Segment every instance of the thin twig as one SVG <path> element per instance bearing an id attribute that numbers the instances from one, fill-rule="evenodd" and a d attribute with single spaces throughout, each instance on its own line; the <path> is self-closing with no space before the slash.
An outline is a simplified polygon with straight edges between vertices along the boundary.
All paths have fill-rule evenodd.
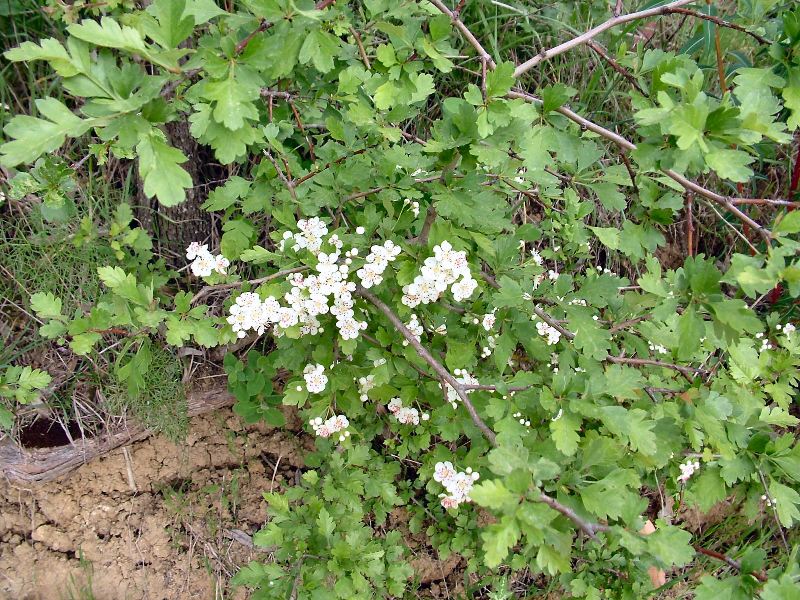
<path id="1" fill-rule="evenodd" d="M 761 44 L 768 45 L 772 44 L 769 40 L 758 34 L 748 30 L 744 27 L 740 25 L 726 21 L 716 16 L 700 12 L 692 9 L 684 8 L 672 8 L 668 12 L 681 14 L 709 21 L 721 27 L 736 30 L 751 36 Z"/>
<path id="2" fill-rule="evenodd" d="M 254 286 L 295 273 L 304 271 L 309 268 L 304 266 L 302 267 L 297 267 L 276 272 L 271 275 L 256 279 L 250 280 L 246 280 L 225 284 L 221 284 L 205 286 L 192 297 L 190 304 L 195 304 L 201 299 L 217 291 L 233 289 L 241 287 L 245 282 Z"/>
<path id="3" fill-rule="evenodd" d="M 359 286 L 356 293 L 372 304 L 389 319 L 392 324 L 416 351 L 423 360 L 432 368 L 439 378 L 452 387 L 466 408 L 475 424 L 493 446 L 497 446 L 496 437 L 494 433 L 484 422 L 469 399 L 463 384 L 455 379 L 447 370 L 421 343 L 392 310 L 392 309 L 373 294 Z"/>
<path id="4" fill-rule="evenodd" d="M 600 44 L 593 40 L 587 41 L 587 46 L 595 52 L 612 67 L 612 69 L 625 78 L 638 92 L 644 96 L 648 95 L 638 82 L 635 75 L 621 65 L 612 57 L 608 53 Z"/>
<path id="5" fill-rule="evenodd" d="M 437 214 L 436 210 L 433 204 L 430 204 L 427 210 L 426 217 L 419 235 L 413 242 L 423 246 L 427 245 L 431 228 L 436 218 Z"/>
<path id="6" fill-rule="evenodd" d="M 519 77 L 543 61 L 566 52 L 591 40 L 601 33 L 616 26 L 632 21 L 667 14 L 673 9 L 693 2 L 696 0 L 677 0 L 669 4 L 645 10 L 614 17 L 578 36 L 570 40 L 552 48 L 544 50 L 532 58 L 518 66 L 514 73 L 514 77 Z"/>
<path id="7" fill-rule="evenodd" d="M 609 526 L 597 523 L 592 523 L 579 516 L 575 511 L 559 502 L 553 498 L 544 493 L 540 493 L 538 501 L 543 503 L 570 519 L 593 540 L 598 541 L 596 533 L 598 532 L 609 531 Z"/>
<path id="8" fill-rule="evenodd" d="M 350 27 L 350 32 L 353 36 L 356 41 L 360 56 L 367 70 L 371 70 L 371 65 L 363 44 L 361 37 L 357 31 L 352 27 Z"/>
<path id="9" fill-rule="evenodd" d="M 492 70 L 496 68 L 496 64 L 492 57 L 483 47 L 471 31 L 464 24 L 460 19 L 458 13 L 452 11 L 448 8 L 439 0 L 429 0 L 433 5 L 450 18 L 454 25 L 461 33 L 468 42 L 477 52 L 479 56 Z M 680 0 L 685 2 L 687 0 Z"/>
<path id="10" fill-rule="evenodd" d="M 276 171 L 278 176 L 287 188 L 295 202 L 297 199 L 295 188 L 295 182 L 288 176 L 283 171 L 280 167 L 277 162 L 266 147 L 263 151 L 264 154 L 273 165 Z M 288 171 L 288 166 L 284 160 L 284 165 Z"/>
<path id="11" fill-rule="evenodd" d="M 727 564 L 738 571 L 741 571 L 741 562 L 731 558 L 724 554 L 695 545 L 692 547 L 699 553 L 721 561 Z M 768 580 L 767 576 L 761 573 L 752 570 L 749 574 L 761 582 L 767 582 Z"/>

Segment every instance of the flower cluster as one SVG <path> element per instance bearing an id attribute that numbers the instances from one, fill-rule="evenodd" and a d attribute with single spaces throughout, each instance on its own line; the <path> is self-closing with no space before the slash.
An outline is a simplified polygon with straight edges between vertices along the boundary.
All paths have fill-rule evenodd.
<path id="1" fill-rule="evenodd" d="M 656 352 L 659 354 L 664 355 L 668 354 L 669 351 L 662 345 L 650 342 L 649 341 L 648 346 L 651 352 Z"/>
<path id="2" fill-rule="evenodd" d="M 532 426 L 530 420 L 525 419 L 522 414 L 521 412 L 517 412 L 512 415 L 513 418 L 517 418 L 518 419 L 520 424 L 524 426 L 528 427 Z M 554 419 L 552 420 L 556 420 L 558 419 Z M 560 413 L 559 416 L 560 418 Z"/>
<path id="3" fill-rule="evenodd" d="M 409 198 L 405 198 L 403 202 L 405 206 L 410 206 L 412 212 L 415 217 L 418 217 L 420 211 L 419 202 L 413 201 Z"/>
<path id="4" fill-rule="evenodd" d="M 358 250 L 354 248 L 344 253 L 345 259 L 340 261 L 343 243 L 335 233 L 326 239 L 327 227 L 318 217 L 298 221 L 299 233 L 285 232 L 281 245 L 288 240 L 293 240 L 295 250 L 306 249 L 316 256 L 317 263 L 315 269 L 316 273 L 306 276 L 301 273 L 293 273 L 286 278 L 291 288 L 284 296 L 285 305 L 281 304 L 272 296 L 262 302 L 256 293 L 242 294 L 231 308 L 228 320 L 239 337 L 244 337 L 246 331 L 252 329 L 261 335 L 269 325 L 275 325 L 275 336 L 281 336 L 287 328 L 300 325 L 300 335 L 315 335 L 325 330 L 318 319 L 320 315 L 330 314 L 336 318 L 335 323 L 343 340 L 356 339 L 368 324 L 356 318 L 353 295 L 357 284 L 348 280 L 353 257 L 358 256 Z M 372 284 L 381 282 L 380 276 L 390 261 L 394 260 L 401 249 L 389 240 L 383 246 L 374 246 L 365 268 L 371 265 L 379 279 Z M 321 250 L 326 242 L 334 249 L 327 253 Z"/>
<path id="5" fill-rule="evenodd" d="M 450 243 L 445 241 L 433 248 L 434 256 L 427 258 L 424 262 L 420 275 L 416 276 L 412 283 L 403 287 L 402 303 L 407 306 L 413 308 L 421 304 L 428 304 L 436 301 L 449 286 L 455 300 L 460 302 L 470 297 L 477 287 L 477 283 L 472 277 L 467 260 L 465 251 L 454 251 Z"/>
<path id="6" fill-rule="evenodd" d="M 554 345 L 560 341 L 561 333 L 556 328 L 542 321 L 538 321 L 536 324 L 537 333 L 541 336 L 547 338 L 547 345 Z"/>
<path id="7" fill-rule="evenodd" d="M 360 377 L 357 381 L 359 390 L 359 396 L 361 401 L 365 402 L 369 399 L 368 392 L 375 387 L 374 375 L 369 375 Z"/>
<path id="8" fill-rule="evenodd" d="M 410 319 L 406 326 L 413 335 L 417 341 L 420 341 L 424 330 L 416 314 L 412 314 Z M 403 340 L 403 346 L 407 346 L 409 344 L 408 340 Z"/>
<path id="9" fill-rule="evenodd" d="M 318 417 L 310 420 L 309 422 L 317 436 L 327 438 L 339 432 L 339 441 L 343 441 L 350 436 L 350 432 L 347 428 L 349 427 L 349 421 L 345 415 L 334 415 L 323 422 L 322 418 Z"/>
<path id="10" fill-rule="evenodd" d="M 460 369 L 455 369 L 453 373 L 457 382 L 466 385 L 475 385 L 479 384 L 479 381 L 465 370 Z M 450 384 L 446 384 L 447 400 L 453 408 L 457 408 L 457 402 L 461 399 L 456 391 Z M 471 394 L 473 390 L 466 390 L 467 394 Z"/>
<path id="11" fill-rule="evenodd" d="M 304 377 L 307 389 L 310 393 L 319 393 L 323 392 L 328 382 L 328 378 L 324 373 L 324 367 L 320 364 L 313 365 L 309 364 L 304 368 Z"/>
<path id="12" fill-rule="evenodd" d="M 686 483 L 691 477 L 700 467 L 700 463 L 697 461 L 692 461 L 691 459 L 687 459 L 687 460 L 684 464 L 680 464 L 679 467 L 681 471 L 681 475 L 676 479 L 682 483 Z"/>
<path id="13" fill-rule="evenodd" d="M 284 316 L 283 310 L 275 298 L 271 296 L 262 302 L 258 293 L 246 292 L 239 295 L 230 309 L 230 314 L 227 318 L 227 322 L 231 325 L 234 332 L 241 338 L 245 337 L 247 330 L 253 330 L 260 336 L 270 324 L 280 323 Z"/>
<path id="14" fill-rule="evenodd" d="M 773 498 L 771 498 L 765 494 L 761 496 L 761 500 L 764 501 L 767 507 L 771 507 L 777 503 L 777 499 Z"/>
<path id="15" fill-rule="evenodd" d="M 424 413 L 420 414 L 416 408 L 403 406 L 402 400 L 399 398 L 393 398 L 387 406 L 388 410 L 392 413 L 399 423 L 404 424 L 410 424 L 417 425 L 420 423 L 420 419 L 423 421 L 427 421 L 430 417 L 428 413 Z"/>
<path id="16" fill-rule="evenodd" d="M 356 271 L 356 274 L 359 278 L 364 288 L 370 288 L 381 283 L 383 279 L 382 275 L 390 262 L 394 261 L 401 252 L 401 248 L 390 240 L 386 240 L 382 246 L 374 245 L 371 247 L 371 251 L 366 257 L 364 266 Z"/>
<path id="17" fill-rule="evenodd" d="M 767 338 L 765 338 L 763 333 L 760 332 L 755 335 L 756 339 L 760 339 L 762 343 L 759 352 L 764 352 L 771 349 L 774 349 L 774 347 Z"/>
<path id="18" fill-rule="evenodd" d="M 303 219 L 298 221 L 297 226 L 300 231 L 294 234 L 288 231 L 283 234 L 283 239 L 279 245 L 279 249 L 283 251 L 285 242 L 293 240 L 292 250 L 297 251 L 303 249 L 307 249 L 313 254 L 319 253 L 323 242 L 323 238 L 328 232 L 327 226 L 322 220 L 317 217 L 313 217 L 307 220 Z"/>
<path id="19" fill-rule="evenodd" d="M 214 271 L 225 276 L 226 270 L 230 264 L 229 260 L 220 254 L 215 256 L 210 253 L 208 249 L 208 245 L 197 242 L 193 242 L 186 248 L 186 259 L 192 261 L 190 268 L 193 274 L 198 277 L 209 277 Z"/>
<path id="20" fill-rule="evenodd" d="M 450 461 L 436 463 L 434 470 L 434 480 L 442 484 L 448 493 L 440 495 L 440 501 L 442 506 L 447 509 L 455 508 L 464 502 L 471 502 L 469 495 L 475 482 L 479 479 L 479 474 L 468 467 L 464 472 L 458 472 Z"/>

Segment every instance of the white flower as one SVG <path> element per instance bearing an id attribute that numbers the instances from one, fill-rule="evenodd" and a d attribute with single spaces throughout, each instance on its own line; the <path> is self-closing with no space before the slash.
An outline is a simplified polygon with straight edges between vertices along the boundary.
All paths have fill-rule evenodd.
<path id="1" fill-rule="evenodd" d="M 477 281 L 471 277 L 467 276 L 452 285 L 451 290 L 456 301 L 461 301 L 469 298 L 477 287 Z"/>
<path id="2" fill-rule="evenodd" d="M 496 319 L 494 312 L 485 314 L 481 322 L 483 327 L 486 331 L 490 331 L 495 325 Z"/>
<path id="3" fill-rule="evenodd" d="M 440 501 L 443 507 L 448 509 L 458 507 L 459 504 L 472 501 L 469 496 L 474 484 L 479 478 L 479 474 L 468 467 L 465 471 L 460 472 L 455 469 L 450 461 L 436 463 L 434 470 L 434 480 L 442 484 L 447 493 L 440 496 Z"/>
<path id="4" fill-rule="evenodd" d="M 400 423 L 405 424 L 409 424 L 418 425 L 420 420 L 419 418 L 419 414 L 416 408 L 406 407 L 401 407 L 395 414 L 395 416 Z"/>
<path id="5" fill-rule="evenodd" d="M 541 336 L 547 338 L 547 345 L 554 345 L 560 341 L 561 334 L 558 330 L 548 324 L 541 321 L 538 321 L 536 324 L 537 333 Z"/>
<path id="6" fill-rule="evenodd" d="M 208 245 L 202 245 L 198 242 L 193 242 L 186 248 L 186 256 L 187 260 L 194 260 L 197 256 L 201 255 L 208 254 Z"/>
<path id="7" fill-rule="evenodd" d="M 349 421 L 345 415 L 335 415 L 324 421 L 318 417 L 310 421 L 311 426 L 318 437 L 326 438 L 337 433 L 341 433 L 338 437 L 339 441 L 343 441 L 350 436 L 350 432 L 346 429 L 349 427 Z"/>
<path id="8" fill-rule="evenodd" d="M 215 269 L 216 265 L 214 257 L 209 253 L 205 253 L 197 256 L 191 264 L 191 270 L 194 275 L 198 277 L 207 277 L 211 275 Z"/>
<path id="9" fill-rule="evenodd" d="M 403 406 L 402 399 L 395 397 L 388 403 L 387 408 L 391 413 L 397 413 Z"/>
<path id="10" fill-rule="evenodd" d="M 687 460 L 684 464 L 680 464 L 679 467 L 681 471 L 681 475 L 677 479 L 679 482 L 684 483 L 700 468 L 700 463 L 697 461 L 692 461 L 691 459 L 687 459 Z"/>
<path id="11" fill-rule="evenodd" d="M 445 485 L 446 485 L 456 476 L 457 472 L 450 461 L 436 463 L 434 470 L 434 480 Z"/>
<path id="12" fill-rule="evenodd" d="M 796 327 L 792 323 L 788 323 L 783 327 L 783 331 L 786 336 L 789 337 L 796 331 Z"/>
<path id="13" fill-rule="evenodd" d="M 230 266 L 230 261 L 221 254 L 220 254 L 215 257 L 215 265 L 214 267 L 217 272 L 224 275 L 226 274 L 226 269 Z"/>
<path id="14" fill-rule="evenodd" d="M 368 399 L 368 392 L 375 387 L 374 375 L 370 374 L 369 375 L 361 377 L 358 380 L 359 393 L 361 401 L 365 403 Z"/>
<path id="15" fill-rule="evenodd" d="M 328 377 L 324 373 L 324 367 L 319 364 L 314 365 L 308 364 L 304 370 L 304 378 L 306 382 L 306 387 L 310 393 L 320 393 L 324 391 L 328 381 Z"/>

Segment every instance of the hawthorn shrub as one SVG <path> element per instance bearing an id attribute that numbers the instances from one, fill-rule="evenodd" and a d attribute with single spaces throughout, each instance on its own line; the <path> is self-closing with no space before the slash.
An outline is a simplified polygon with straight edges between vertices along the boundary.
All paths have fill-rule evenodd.
<path id="1" fill-rule="evenodd" d="M 58 294 L 41 292 L 30 298 L 44 336 L 88 358 L 123 340 L 113 374 L 136 395 L 158 345 L 229 348 L 224 365 L 242 418 L 283 425 L 281 405 L 297 407 L 317 445 L 298 486 L 267 495 L 271 518 L 254 542 L 274 549 L 274 562 L 249 564 L 236 578 L 263 598 L 355 598 L 416 596 L 407 550 L 389 515 L 400 509 L 411 534 L 423 533 L 441 557 L 456 551 L 465 560 L 465 594 L 495 598 L 532 595 L 541 583 L 577 598 L 644 598 L 679 584 L 699 599 L 759 597 L 768 600 L 797 598 L 796 522 L 800 521 L 800 448 L 796 441 L 796 391 L 800 338 L 793 323 L 800 286 L 800 211 L 775 174 L 791 169 L 791 140 L 800 123 L 800 11 L 793 2 L 753 0 L 720 9 L 704 2 L 555 3 L 537 8 L 480 0 L 459 3 L 309 0 L 155 0 L 142 10 L 125 3 L 53 6 L 67 24 L 65 38 L 27 42 L 4 53 L 8 61 L 46 61 L 65 96 L 36 99 L 36 114 L 12 117 L 0 153 L 7 169 L 35 165 L 11 181 L 10 200 L 42 192 L 44 207 L 56 214 L 72 203 L 68 187 L 50 184 L 111 162 L 133 160 L 142 191 L 165 207 L 179 205 L 196 183 L 185 168 L 193 158 L 171 144 L 167 126 L 182 122 L 227 174 L 202 204 L 220 226 L 213 236 L 190 245 L 181 272 L 166 270 L 124 204 L 114 262 L 97 270 L 106 291 L 91 308 L 66 314 Z M 684 506 L 706 511 L 727 498 L 744 519 L 776 532 L 768 552 L 743 539 L 720 551 L 701 547 L 681 521 Z M 13 370 L 1 390 L 23 403 L 46 377 Z M 720 559 L 718 576 L 683 577 L 697 553 Z M 53 164 L 68 137 L 80 140 L 89 162 Z M 598 100 L 597 69 L 610 72 L 613 84 Z M 570 76 L 582 89 L 559 82 Z"/>

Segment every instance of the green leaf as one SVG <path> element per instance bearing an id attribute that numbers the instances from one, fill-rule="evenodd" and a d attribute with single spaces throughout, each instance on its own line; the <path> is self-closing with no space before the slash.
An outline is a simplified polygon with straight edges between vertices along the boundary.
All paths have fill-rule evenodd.
<path id="1" fill-rule="evenodd" d="M 796 490 L 772 480 L 769 485 L 769 495 L 773 502 L 774 508 L 782 525 L 789 527 L 800 520 L 800 510 L 797 509 L 800 504 L 800 495 Z"/>
<path id="2" fill-rule="evenodd" d="M 220 247 L 222 254 L 230 259 L 236 258 L 251 246 L 251 239 L 255 232 L 254 228 L 246 219 L 232 219 L 224 223 L 223 228 L 223 235 L 220 242 Z"/>
<path id="3" fill-rule="evenodd" d="M 721 178 L 728 179 L 734 182 L 739 182 L 743 183 L 749 181 L 753 174 L 753 170 L 746 167 L 756 159 L 744 152 L 730 149 L 719 149 L 705 155 L 706 164 L 718 174 Z"/>
<path id="4" fill-rule="evenodd" d="M 580 439 L 578 432 L 580 428 L 581 422 L 576 416 L 562 413 L 560 417 L 550 421 L 549 428 L 551 432 L 551 436 L 557 449 L 566 456 L 573 456 L 577 450 Z"/>
<path id="5" fill-rule="evenodd" d="M 800 232 L 800 211 L 795 211 L 784 214 L 776 226 L 773 227 L 773 232 L 780 234 L 792 234 Z"/>
<path id="6" fill-rule="evenodd" d="M 315 68 L 322 73 L 326 73 L 333 69 L 334 63 L 334 59 L 339 51 L 339 42 L 337 38 L 331 34 L 318 29 L 311 32 L 306 36 L 299 53 L 299 61 L 304 64 L 312 62 Z"/>
<path id="7" fill-rule="evenodd" d="M 101 281 L 118 295 L 136 304 L 143 305 L 148 305 L 152 299 L 152 294 L 148 293 L 144 286 L 138 285 L 136 278 L 133 274 L 126 274 L 123 268 L 107 266 L 98 268 L 98 274 Z"/>
<path id="8" fill-rule="evenodd" d="M 591 226 L 589 227 L 601 242 L 608 248 L 614 250 L 619 249 L 619 230 L 616 228 L 595 227 Z"/>
<path id="9" fill-rule="evenodd" d="M 190 16 L 194 19 L 195 25 L 201 25 L 216 17 L 223 15 L 228 14 L 218 6 L 214 0 L 187 0 L 184 14 Z"/>
<path id="10" fill-rule="evenodd" d="M 516 544 L 520 534 L 519 528 L 516 521 L 513 517 L 506 516 L 501 519 L 500 523 L 493 524 L 485 528 L 481 534 L 485 556 L 484 561 L 487 567 L 493 568 L 499 565 L 507 555 L 510 547 Z"/>
<path id="11" fill-rule="evenodd" d="M 259 97 L 260 92 L 258 86 L 246 84 L 233 76 L 233 69 L 228 79 L 207 82 L 203 88 L 203 97 L 214 103 L 213 118 L 230 130 L 238 130 L 245 125 L 246 120 L 258 120 L 258 111 L 254 103 Z"/>
<path id="12" fill-rule="evenodd" d="M 679 359 L 684 360 L 690 358 L 700 346 L 700 339 L 703 335 L 704 331 L 704 327 L 702 319 L 696 313 L 694 306 L 690 305 L 678 318 L 678 326 L 679 344 L 677 353 Z"/>
<path id="13" fill-rule="evenodd" d="M 73 336 L 73 337 L 69 345 L 73 352 L 79 355 L 86 355 L 90 353 L 96 343 L 102 339 L 100 334 L 93 332 L 88 332 Z"/>
<path id="14" fill-rule="evenodd" d="M 75 65 L 66 50 L 59 41 L 54 38 L 45 38 L 39 42 L 39 45 L 30 41 L 23 42 L 19 47 L 7 51 L 3 54 L 7 60 L 14 62 L 42 60 L 47 61 L 56 71 L 61 77 L 72 77 L 79 73 L 79 67 Z"/>
<path id="15" fill-rule="evenodd" d="M 20 386 L 32 389 L 44 389 L 49 385 L 52 379 L 49 373 L 38 369 L 32 369 L 29 365 L 22 368 L 17 381 Z"/>
<path id="16" fill-rule="evenodd" d="M 516 81 L 514 76 L 515 66 L 513 62 L 502 62 L 497 65 L 495 69 L 487 72 L 486 77 L 486 93 L 488 98 L 498 98 L 503 96 L 515 85 Z"/>
<path id="17" fill-rule="evenodd" d="M 149 198 L 156 197 L 163 206 L 174 206 L 184 201 L 186 197 L 184 190 L 193 186 L 191 177 L 188 172 L 179 166 L 189 159 L 179 150 L 166 144 L 159 136 L 152 134 L 142 138 L 136 147 L 139 158 L 139 173 L 144 182 L 144 193 Z"/>
<path id="18" fill-rule="evenodd" d="M 38 317 L 45 319 L 54 319 L 63 318 L 61 314 L 62 308 L 62 300 L 50 292 L 39 292 L 32 295 L 30 299 L 30 303 L 32 310 L 36 313 Z"/>
<path id="19" fill-rule="evenodd" d="M 0 146 L 0 164 L 10 168 L 23 163 L 30 163 L 43 154 L 57 150 L 63 145 L 66 137 L 78 137 L 90 129 L 97 121 L 93 119 L 81 119 L 55 98 L 36 99 L 36 106 L 43 119 L 25 115 L 16 115 L 6 126 L 4 131 L 12 140 Z"/>
<path id="20" fill-rule="evenodd" d="M 508 505 L 509 506 L 519 503 L 519 497 L 507 489 L 500 480 L 487 480 L 473 486 L 469 497 L 477 504 L 486 508 L 501 509 Z"/>
<path id="21" fill-rule="evenodd" d="M 327 510 L 324 507 L 320 509 L 317 521 L 317 526 L 320 532 L 324 537 L 329 538 L 331 537 L 335 529 L 335 523 L 333 519 L 329 514 Z"/>
<path id="22" fill-rule="evenodd" d="M 151 27 L 151 22 L 147 22 L 145 28 L 148 35 L 165 49 L 175 49 L 191 34 L 194 28 L 194 19 L 190 16 L 185 15 L 185 0 L 155 0 L 145 9 L 158 21 L 158 27 Z"/>
<path id="23" fill-rule="evenodd" d="M 691 562 L 695 555 L 691 542 L 692 537 L 690 533 L 675 526 L 669 526 L 659 521 L 655 532 L 646 537 L 649 550 L 659 561 L 662 567 L 682 566 Z"/>
<path id="24" fill-rule="evenodd" d="M 67 31 L 75 37 L 94 45 L 127 50 L 131 52 L 139 52 L 146 53 L 147 49 L 143 35 L 135 29 L 126 25 L 120 26 L 113 18 L 103 16 L 99 22 L 92 20 L 84 20 L 79 24 L 72 24 L 67 27 Z"/>

